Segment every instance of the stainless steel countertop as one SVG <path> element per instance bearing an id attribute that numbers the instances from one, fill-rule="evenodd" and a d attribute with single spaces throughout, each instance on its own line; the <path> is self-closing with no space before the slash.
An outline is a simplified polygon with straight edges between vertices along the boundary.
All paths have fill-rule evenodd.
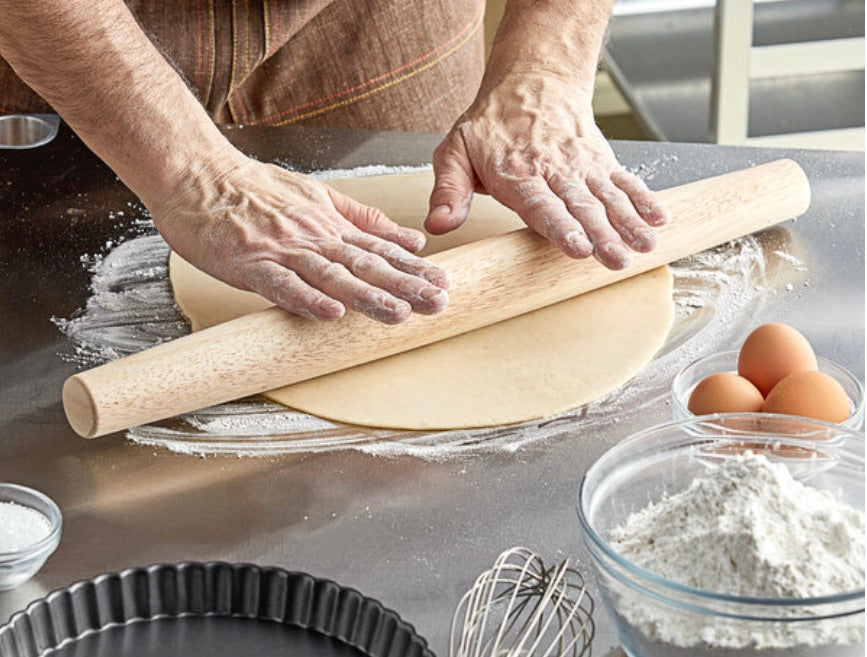
<path id="1" fill-rule="evenodd" d="M 334 579 L 382 601 L 416 626 L 438 655 L 445 657 L 451 612 L 462 594 L 503 548 L 525 544 L 552 560 L 571 554 L 589 571 L 573 504 L 580 475 L 603 450 L 631 432 L 669 419 L 670 408 L 661 400 L 643 414 L 586 434 L 579 424 L 564 428 L 563 434 L 510 454 L 483 454 L 435 463 L 406 456 L 385 458 L 353 451 L 260 458 L 196 457 L 130 444 L 120 434 L 88 442 L 75 436 L 66 424 L 60 404 L 61 384 L 76 369 L 57 355 L 69 349 L 50 317 L 67 317 L 86 302 L 88 279 L 78 257 L 93 252 L 129 228 L 115 213 L 134 198 L 64 127 L 56 142 L 35 151 L 0 152 L 0 479 L 36 487 L 54 498 L 65 514 L 62 545 L 34 579 L 12 592 L 0 592 L 0 622 L 52 589 L 107 571 L 156 562 L 215 559 L 276 565 Z M 815 199 L 806 217 L 783 225 L 787 243 L 799 246 L 808 268 L 793 293 L 785 293 L 783 279 L 767 290 L 755 316 L 737 318 L 744 334 L 761 321 L 782 320 L 799 326 L 822 355 L 843 363 L 864 380 L 864 170 L 862 154 L 758 149 L 663 143 L 615 142 L 615 148 L 625 165 L 658 164 L 650 186 L 660 188 L 786 156 L 799 160 L 811 179 Z M 365 164 L 419 164 L 428 161 L 437 136 L 273 128 L 230 130 L 229 137 L 262 159 L 287 161 L 302 170 L 354 167 Z M 605 654 L 615 643 L 612 625 L 601 609 L 596 615 L 595 654 Z"/>

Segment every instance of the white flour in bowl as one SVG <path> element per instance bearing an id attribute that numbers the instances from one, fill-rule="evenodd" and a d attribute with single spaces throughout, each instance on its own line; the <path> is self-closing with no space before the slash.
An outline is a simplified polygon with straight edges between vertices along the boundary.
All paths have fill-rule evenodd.
<path id="1" fill-rule="evenodd" d="M 844 503 L 828 492 L 795 481 L 786 465 L 749 452 L 727 459 L 692 481 L 688 487 L 630 515 L 610 536 L 612 547 L 629 561 L 661 577 L 702 590 L 754 598 L 799 599 L 834 595 L 864 589 L 865 513 Z M 832 644 L 863 644 L 863 614 L 821 623 L 726 623 L 722 617 L 680 613 L 673 607 L 624 598 L 618 609 L 625 619 L 647 636 L 682 648 L 710 648 L 772 650 Z M 791 611 L 802 614 L 806 609 L 792 606 Z"/>

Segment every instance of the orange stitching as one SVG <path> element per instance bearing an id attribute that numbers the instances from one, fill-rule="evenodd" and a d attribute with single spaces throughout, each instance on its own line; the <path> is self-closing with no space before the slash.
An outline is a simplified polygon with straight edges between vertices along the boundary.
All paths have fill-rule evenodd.
<path id="1" fill-rule="evenodd" d="M 206 83 L 206 93 L 204 94 L 205 104 L 209 100 L 213 86 L 213 80 L 214 76 L 216 51 L 215 44 L 214 17 L 214 9 L 212 0 L 206 0 L 207 7 L 206 18 L 206 30 L 208 41 L 208 63 Z"/>
<path id="2" fill-rule="evenodd" d="M 397 68 L 370 79 L 353 87 L 342 90 L 328 96 L 313 100 L 254 121 L 249 125 L 259 125 L 314 105 L 341 97 L 375 83 L 422 62 L 437 54 L 441 50 L 462 37 L 466 31 L 470 30 L 466 37 L 461 41 L 458 47 L 467 41 L 479 28 L 484 11 L 484 4 L 481 9 L 468 24 L 463 27 L 458 33 L 434 49 L 411 62 L 404 64 Z M 326 107 L 324 111 L 347 103 L 340 103 Z M 446 56 L 458 48 L 453 48 L 447 52 Z M 440 57 L 432 63 L 440 62 L 444 57 Z M 412 74 L 413 75 L 422 70 L 426 70 L 427 66 Z M 358 96 L 357 100 L 365 96 Z M 313 115 L 322 113 L 317 111 Z M 283 125 L 286 123 L 278 123 L 277 125 Z"/>
<path id="3" fill-rule="evenodd" d="M 241 87 L 250 72 L 249 60 L 250 44 L 250 34 L 249 29 L 250 23 L 249 0 L 245 0 L 244 41 L 244 73 L 237 87 L 232 93 L 234 95 L 239 108 L 243 124 L 248 123 L 249 113 L 247 110 L 244 98 L 241 94 Z"/>
<path id="4" fill-rule="evenodd" d="M 263 14 L 264 36 L 264 56 L 267 56 L 270 46 L 270 42 L 269 5 L 268 0 L 263 0 Z"/>
<path id="5" fill-rule="evenodd" d="M 232 0 L 232 61 L 229 86 L 226 101 L 229 111 L 233 118 L 236 119 L 236 112 L 232 102 L 231 97 L 234 87 L 234 83 L 236 75 L 238 53 L 237 52 L 238 29 L 237 12 L 237 0 Z"/>
<path id="6" fill-rule="evenodd" d="M 276 126 L 281 126 L 293 123 L 316 116 L 336 108 L 357 102 L 368 97 L 415 76 L 420 73 L 434 66 L 441 61 L 445 59 L 462 47 L 476 32 L 481 25 L 481 20 L 470 33 L 456 45 L 436 59 L 413 71 L 359 95 L 330 105 L 274 124 Z"/>
<path id="7" fill-rule="evenodd" d="M 250 0 L 245 0 L 244 5 L 244 12 L 245 16 L 244 23 L 244 69 L 243 78 L 246 79 L 250 69 L 250 59 L 249 55 L 250 51 L 250 34 L 249 30 L 250 22 Z"/>

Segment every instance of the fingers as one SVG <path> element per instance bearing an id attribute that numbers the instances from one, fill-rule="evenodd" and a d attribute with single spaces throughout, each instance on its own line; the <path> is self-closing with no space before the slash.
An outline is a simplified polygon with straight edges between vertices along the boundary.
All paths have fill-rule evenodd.
<path id="1" fill-rule="evenodd" d="M 347 307 L 387 324 L 397 324 L 407 319 L 412 311 L 427 314 L 434 314 L 443 310 L 448 302 L 448 296 L 444 289 L 432 284 L 422 277 L 398 270 L 382 256 L 353 245 L 335 240 L 320 246 L 319 251 L 298 249 L 282 254 L 280 263 L 269 260 L 257 262 L 252 275 L 247 277 L 248 287 L 287 311 L 313 320 L 333 320 L 342 317 Z M 422 260 L 405 252 L 407 259 Z"/>
<path id="2" fill-rule="evenodd" d="M 425 259 L 414 255 L 403 249 L 399 246 L 365 233 L 359 232 L 357 233 L 350 233 L 343 236 L 344 242 L 378 255 L 398 270 L 426 280 L 436 286 L 444 290 L 449 288 L 449 277 L 445 270 Z"/>
<path id="3" fill-rule="evenodd" d="M 426 241 L 423 233 L 417 230 L 403 227 L 390 219 L 379 209 L 362 204 L 347 196 L 331 188 L 327 189 L 336 210 L 344 217 L 364 232 L 372 234 L 399 245 L 408 251 L 414 253 L 422 249 Z"/>
<path id="4" fill-rule="evenodd" d="M 503 200 L 516 211 L 530 228 L 549 240 L 571 257 L 582 258 L 589 256 L 593 252 L 593 247 L 584 228 L 569 211 L 562 198 L 557 195 L 540 179 L 529 179 L 513 187 L 515 194 L 512 198 Z"/>
<path id="5" fill-rule="evenodd" d="M 606 267 L 617 270 L 625 268 L 631 264 L 632 258 L 620 235 L 612 225 L 606 206 L 592 193 L 585 183 L 580 181 L 566 180 L 560 176 L 554 176 L 549 181 L 550 189 L 562 200 L 572 220 L 582 226 L 592 246 L 592 254 Z"/>
<path id="6" fill-rule="evenodd" d="M 378 292 L 386 292 L 393 297 L 391 305 L 401 300 L 409 304 L 413 311 L 425 314 L 434 314 L 443 310 L 448 302 L 448 296 L 444 289 L 429 282 L 423 278 L 396 269 L 382 256 L 347 243 L 331 242 L 322 246 L 321 255 L 333 263 L 340 263 L 352 276 L 368 285 L 351 288 L 355 291 L 361 291 L 371 287 L 378 288 Z M 369 314 L 367 305 L 353 307 Z M 362 300 L 366 305 L 370 300 L 366 295 Z M 379 297 L 370 297 L 378 302 Z M 402 317 L 397 321 L 401 321 L 407 317 Z M 344 301 L 340 295 L 336 297 Z"/>
<path id="7" fill-rule="evenodd" d="M 589 176 L 586 181 L 559 174 L 551 175 L 545 184 L 541 179 L 529 178 L 513 186 L 515 193 L 511 201 L 504 199 L 524 220 L 533 229 L 548 239 L 570 257 L 585 258 L 592 253 L 603 265 L 612 269 L 622 269 L 629 266 L 632 260 L 631 250 L 644 253 L 653 250 L 657 243 L 656 234 L 648 224 L 659 225 L 667 220 L 667 213 L 641 180 L 624 172 L 618 172 L 617 177 Z"/>
<path id="8" fill-rule="evenodd" d="M 590 177 L 587 182 L 589 191 L 601 202 L 605 209 L 610 224 L 629 247 L 638 252 L 650 252 L 656 245 L 656 234 L 638 213 L 633 203 L 626 193 L 613 184 L 612 180 L 599 177 Z"/>
<path id="9" fill-rule="evenodd" d="M 410 303 L 397 298 L 388 292 L 369 284 L 353 275 L 347 267 L 309 250 L 298 250 L 283 255 L 283 265 L 292 270 L 308 284 L 351 309 L 387 324 L 397 324 L 407 319 L 412 311 Z"/>
<path id="10" fill-rule="evenodd" d="M 459 130 L 453 129 L 434 153 L 433 162 L 435 180 L 429 203 L 429 211 L 424 224 L 426 230 L 435 235 L 446 233 L 460 226 L 465 220 L 469 211 L 473 193 L 478 182 Z"/>
<path id="11" fill-rule="evenodd" d="M 274 262 L 266 260 L 257 263 L 251 275 L 247 277 L 247 287 L 290 313 L 315 320 L 334 320 L 344 316 L 345 310 L 343 305 L 323 292 L 307 284 L 297 273 Z"/>
<path id="12" fill-rule="evenodd" d="M 652 226 L 659 226 L 664 224 L 670 219 L 667 211 L 653 192 L 649 190 L 642 179 L 624 170 L 617 170 L 610 176 L 611 182 L 626 194 L 636 211 L 646 223 Z"/>
<path id="13" fill-rule="evenodd" d="M 411 253 L 423 247 L 425 239 L 421 232 L 402 227 L 388 218 L 381 210 L 361 204 L 329 187 L 328 191 L 337 212 L 356 228 L 347 225 L 338 239 L 319 241 L 307 254 L 285 254 L 280 257 L 281 263 L 294 270 L 308 283 L 353 309 L 385 323 L 394 324 L 406 320 L 411 311 L 432 315 L 443 310 L 448 302 L 448 276 L 445 270 Z M 323 216 L 319 222 L 330 220 Z"/>

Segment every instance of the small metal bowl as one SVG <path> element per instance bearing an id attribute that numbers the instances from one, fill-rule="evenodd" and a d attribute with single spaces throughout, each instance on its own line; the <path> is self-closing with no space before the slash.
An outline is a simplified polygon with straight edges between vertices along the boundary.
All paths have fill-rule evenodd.
<path id="1" fill-rule="evenodd" d="M 47 519 L 49 526 L 49 533 L 39 541 L 14 551 L 0 552 L 0 591 L 14 588 L 20 585 L 37 573 L 47 559 L 57 547 L 60 541 L 62 525 L 62 515 L 57 505 L 43 493 L 27 487 L 8 483 L 0 483 L 0 503 L 14 503 L 35 510 Z"/>
<path id="2" fill-rule="evenodd" d="M 689 399 L 695 386 L 706 377 L 712 374 L 726 372 L 737 373 L 738 351 L 727 351 L 712 354 L 701 358 L 684 367 L 674 378 L 671 390 L 672 415 L 674 420 L 689 419 L 696 416 L 688 410 Z M 850 416 L 838 425 L 848 429 L 861 429 L 864 422 L 864 387 L 854 375 L 841 365 L 825 358 L 817 357 L 819 370 L 835 379 L 843 388 L 847 395 L 850 405 Z"/>
<path id="3" fill-rule="evenodd" d="M 0 149 L 11 149 L 15 150 L 35 148 L 46 144 L 53 140 L 58 131 L 59 123 L 59 116 L 48 114 L 35 114 L 31 115 L 19 114 L 0 115 Z"/>

